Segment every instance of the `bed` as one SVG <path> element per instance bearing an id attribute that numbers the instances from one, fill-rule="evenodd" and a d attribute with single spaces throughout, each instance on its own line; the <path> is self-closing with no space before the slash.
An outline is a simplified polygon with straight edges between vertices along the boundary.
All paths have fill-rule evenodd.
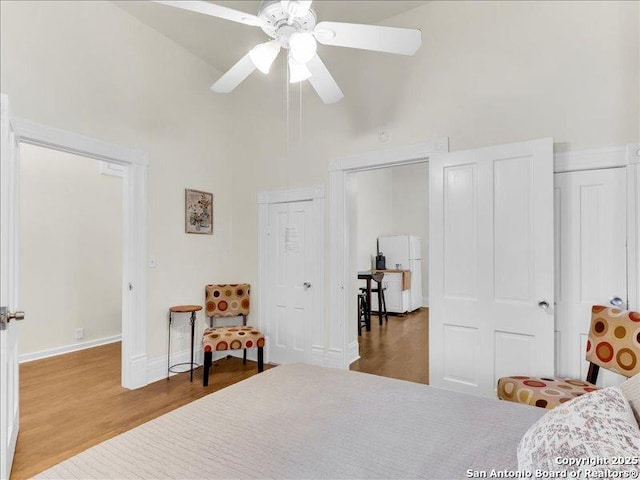
<path id="1" fill-rule="evenodd" d="M 36 478 L 45 479 L 117 478 L 121 479 L 272 478 L 411 478 L 454 479 L 467 478 L 467 471 L 517 470 L 516 446 L 528 428 L 544 414 L 545 410 L 518 404 L 451 392 L 418 384 L 360 373 L 299 364 L 277 367 L 202 398 L 89 449 L 39 474 Z"/>

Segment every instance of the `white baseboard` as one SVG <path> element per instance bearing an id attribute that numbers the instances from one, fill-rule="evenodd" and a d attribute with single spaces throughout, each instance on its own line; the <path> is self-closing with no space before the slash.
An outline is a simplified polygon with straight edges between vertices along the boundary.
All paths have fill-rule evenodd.
<path id="1" fill-rule="evenodd" d="M 424 307 L 428 308 L 429 306 L 429 297 L 427 296 L 422 298 L 422 307 Z"/>
<path id="2" fill-rule="evenodd" d="M 319 345 L 312 345 L 311 350 L 311 364 L 313 365 L 317 365 L 322 366 L 324 362 L 324 347 Z"/>
<path id="3" fill-rule="evenodd" d="M 324 347 L 317 345 L 312 345 L 312 364 L 322 366 L 336 368 L 348 368 L 348 363 L 345 367 L 343 356 L 343 350 L 332 348 L 325 350 Z"/>
<path id="4" fill-rule="evenodd" d="M 19 363 L 25 363 L 50 357 L 99 346 L 121 341 L 122 339 L 121 334 L 99 339 L 82 342 L 65 346 L 19 355 L 18 359 Z"/>
<path id="5" fill-rule="evenodd" d="M 359 344 L 357 339 L 347 345 L 346 354 L 346 364 L 343 368 L 349 369 L 350 365 L 354 362 L 360 358 L 359 351 Z"/>
<path id="6" fill-rule="evenodd" d="M 147 382 L 152 383 L 167 378 L 167 354 L 154 357 L 148 360 L 147 367 Z M 171 365 L 182 363 L 189 363 L 190 357 L 190 349 L 177 352 L 172 352 L 170 360 Z M 242 358 L 243 354 L 243 350 L 225 350 L 227 351 L 214 352 L 213 359 L 214 362 L 227 356 L 232 356 Z M 202 347 L 197 345 L 194 350 L 194 362 L 202 367 L 204 357 Z M 247 359 L 251 361 L 257 361 L 257 349 L 247 349 Z M 170 373 L 170 376 L 176 375 L 176 373 Z M 188 368 L 187 364 L 181 368 Z"/>
<path id="7" fill-rule="evenodd" d="M 147 382 L 152 383 L 167 378 L 167 354 L 163 354 L 149 359 L 147 363 Z M 178 352 L 172 352 L 170 359 L 171 365 L 174 365 L 180 363 L 188 363 L 190 359 L 190 349 L 189 349 Z M 203 363 L 203 355 L 201 346 L 197 346 L 194 350 L 194 362 L 200 365 Z M 171 377 L 177 373 L 171 373 Z M 186 365 L 185 368 L 189 365 Z"/>

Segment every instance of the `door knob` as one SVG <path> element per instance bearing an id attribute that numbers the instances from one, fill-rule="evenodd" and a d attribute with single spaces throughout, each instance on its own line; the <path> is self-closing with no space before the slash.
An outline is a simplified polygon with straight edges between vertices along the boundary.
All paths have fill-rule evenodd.
<path id="1" fill-rule="evenodd" d="M 548 311 L 548 310 L 550 306 L 549 302 L 545 300 L 540 300 L 538 303 L 538 307 L 544 311 Z"/>
<path id="2" fill-rule="evenodd" d="M 0 330 L 6 329 L 7 324 L 12 320 L 23 320 L 25 317 L 25 313 L 22 311 L 9 312 L 7 307 L 0 307 Z"/>
<path id="3" fill-rule="evenodd" d="M 309 282 L 304 282 L 303 285 L 305 289 L 306 290 L 310 288 L 311 288 L 312 284 Z"/>
<path id="4" fill-rule="evenodd" d="M 624 302 L 625 301 L 621 298 L 617 296 L 613 296 L 610 300 L 610 304 L 617 307 L 623 306 Z"/>

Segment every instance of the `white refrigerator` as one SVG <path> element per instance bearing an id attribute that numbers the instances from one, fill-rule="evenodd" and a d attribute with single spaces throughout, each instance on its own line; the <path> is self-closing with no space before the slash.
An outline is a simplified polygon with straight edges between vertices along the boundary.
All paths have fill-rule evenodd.
<path id="1" fill-rule="evenodd" d="M 419 236 L 407 235 L 393 235 L 391 236 L 382 236 L 378 238 L 378 251 L 382 253 L 386 258 L 386 269 L 391 270 L 409 270 L 411 273 L 411 287 L 409 293 L 409 310 L 412 311 L 422 307 L 422 277 L 421 244 Z"/>

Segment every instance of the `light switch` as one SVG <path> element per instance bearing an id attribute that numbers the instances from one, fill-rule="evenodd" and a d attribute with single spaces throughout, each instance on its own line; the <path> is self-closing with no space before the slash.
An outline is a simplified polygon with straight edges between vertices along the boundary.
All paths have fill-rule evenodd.
<path id="1" fill-rule="evenodd" d="M 155 268 L 156 266 L 156 258 L 154 255 L 150 255 L 148 260 L 148 264 L 149 268 Z"/>

